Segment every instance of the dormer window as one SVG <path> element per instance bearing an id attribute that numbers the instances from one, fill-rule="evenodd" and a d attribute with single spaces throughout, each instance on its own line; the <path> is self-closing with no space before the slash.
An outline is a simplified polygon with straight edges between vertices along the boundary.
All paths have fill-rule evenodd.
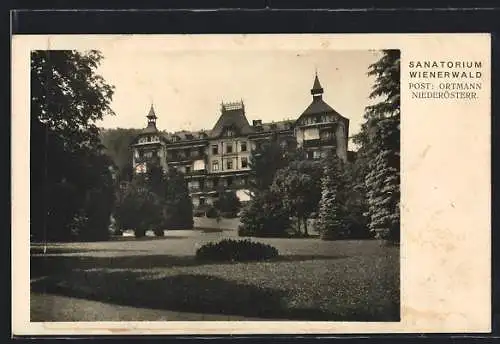
<path id="1" fill-rule="evenodd" d="M 233 137 L 234 135 L 234 131 L 230 129 L 227 129 L 225 133 L 225 136 L 228 137 Z"/>
<path id="2" fill-rule="evenodd" d="M 276 130 L 277 127 L 275 123 L 271 123 L 273 124 L 270 124 L 270 129 L 272 130 Z"/>

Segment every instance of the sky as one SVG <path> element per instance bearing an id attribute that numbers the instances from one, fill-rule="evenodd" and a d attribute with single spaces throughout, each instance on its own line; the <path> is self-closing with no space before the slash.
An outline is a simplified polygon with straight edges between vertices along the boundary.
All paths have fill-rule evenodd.
<path id="1" fill-rule="evenodd" d="M 227 50 L 186 50 L 176 51 L 132 49 L 121 50 L 116 47 L 100 48 L 104 58 L 98 72 L 111 84 L 116 87 L 111 107 L 117 115 L 108 117 L 96 124 L 105 128 L 142 128 L 146 126 L 146 117 L 152 102 L 156 111 L 158 129 L 168 131 L 212 129 L 220 114 L 220 103 L 243 100 L 249 122 L 257 118 L 267 122 L 298 118 L 312 100 L 310 92 L 316 70 L 324 90 L 323 99 L 340 114 L 350 119 L 350 135 L 359 131 L 364 109 L 370 103 L 369 96 L 374 79 L 367 76 L 368 66 L 379 58 L 379 53 L 374 51 L 306 50 Z"/>

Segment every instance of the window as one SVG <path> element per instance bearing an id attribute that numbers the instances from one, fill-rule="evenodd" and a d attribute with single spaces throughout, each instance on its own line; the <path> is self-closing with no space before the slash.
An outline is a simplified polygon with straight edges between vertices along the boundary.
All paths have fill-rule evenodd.
<path id="1" fill-rule="evenodd" d="M 218 171 L 219 169 L 219 162 L 217 161 L 213 161 L 212 164 L 212 170 L 214 171 Z"/>
<path id="2" fill-rule="evenodd" d="M 212 145 L 212 154 L 214 155 L 218 155 L 218 145 Z"/>
<path id="3" fill-rule="evenodd" d="M 157 151 L 153 151 L 152 154 L 153 157 L 157 157 L 158 156 L 158 152 Z"/>
<path id="4" fill-rule="evenodd" d="M 226 149 L 226 153 L 232 153 L 233 151 L 233 147 L 232 143 L 228 144 L 227 143 Z"/>
<path id="5" fill-rule="evenodd" d="M 141 157 L 141 159 L 144 155 L 144 153 L 141 149 L 139 152 L 139 157 Z"/>
<path id="6" fill-rule="evenodd" d="M 319 151 L 314 151 L 313 154 L 313 159 L 320 159 L 321 157 L 321 152 Z"/>
<path id="7" fill-rule="evenodd" d="M 191 171 L 191 166 L 186 166 L 186 173 L 190 173 Z"/>
<path id="8" fill-rule="evenodd" d="M 199 205 L 205 205 L 206 203 L 206 202 L 205 198 L 200 198 L 199 201 Z"/>
<path id="9" fill-rule="evenodd" d="M 329 140 L 333 138 L 333 133 L 330 131 L 323 131 L 325 132 L 321 132 L 320 138 L 322 139 L 320 140 Z"/>
<path id="10" fill-rule="evenodd" d="M 246 157 L 242 157 L 241 160 L 241 167 L 243 168 L 247 168 L 248 166 L 248 159 Z"/>
<path id="11" fill-rule="evenodd" d="M 231 186 L 233 183 L 233 179 L 230 177 L 228 177 L 226 181 L 226 185 L 229 186 Z"/>
<path id="12" fill-rule="evenodd" d="M 233 167 L 233 161 L 231 160 L 227 160 L 226 162 L 226 166 L 228 170 L 231 170 Z"/>
<path id="13" fill-rule="evenodd" d="M 231 137 L 234 136 L 234 132 L 232 130 L 228 129 L 227 131 L 226 129 L 226 135 L 227 137 Z"/>
<path id="14" fill-rule="evenodd" d="M 246 142 L 242 142 L 241 145 L 241 150 L 242 152 L 246 152 L 247 150 L 247 144 Z"/>

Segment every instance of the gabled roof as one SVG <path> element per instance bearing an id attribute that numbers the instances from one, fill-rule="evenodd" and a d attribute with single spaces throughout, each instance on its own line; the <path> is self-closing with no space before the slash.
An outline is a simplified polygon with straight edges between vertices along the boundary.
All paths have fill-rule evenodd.
<path id="1" fill-rule="evenodd" d="M 211 131 L 210 134 L 211 137 L 216 137 L 220 136 L 225 128 L 231 128 L 238 132 L 238 134 L 242 135 L 249 134 L 254 132 L 247 119 L 245 113 L 243 103 L 241 103 L 241 106 L 235 106 L 234 102 L 229 104 L 222 104 L 222 109 L 220 117 Z"/>

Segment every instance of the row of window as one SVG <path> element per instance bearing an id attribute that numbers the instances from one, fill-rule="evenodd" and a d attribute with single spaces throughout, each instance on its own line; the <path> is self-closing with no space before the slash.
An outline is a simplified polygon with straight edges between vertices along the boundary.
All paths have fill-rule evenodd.
<path id="1" fill-rule="evenodd" d="M 169 151 L 167 157 L 171 159 L 175 160 L 179 158 L 194 157 L 198 157 L 203 155 L 204 151 L 202 149 L 198 150 L 185 149 L 183 150 L 173 151 Z"/>
<path id="2" fill-rule="evenodd" d="M 146 136 L 148 137 L 144 137 L 139 139 L 139 143 L 155 142 L 159 142 L 159 137 L 157 136 Z"/>
<path id="3" fill-rule="evenodd" d="M 138 157 L 143 158 L 143 157 L 150 158 L 159 156 L 158 151 L 151 151 L 145 152 L 141 150 L 139 150 L 138 153 Z"/>
<path id="4" fill-rule="evenodd" d="M 319 123 L 332 122 L 334 121 L 334 117 L 332 116 L 326 115 L 323 115 L 319 116 L 311 116 L 307 117 L 302 120 L 302 125 L 316 124 Z"/>
<path id="5" fill-rule="evenodd" d="M 238 178 L 228 177 L 227 178 L 211 180 L 203 181 L 192 181 L 188 182 L 189 189 L 194 190 L 202 189 L 207 188 L 212 188 L 215 186 L 229 187 L 234 185 L 241 186 L 245 186 L 249 182 L 247 177 Z"/>
<path id="6" fill-rule="evenodd" d="M 222 145 L 224 148 L 225 146 L 225 153 L 229 154 L 232 153 L 234 148 L 233 143 L 227 143 Z M 219 153 L 219 145 L 215 144 L 213 145 L 212 146 L 212 155 L 218 155 Z M 240 151 L 242 152 L 246 152 L 247 150 L 247 143 L 245 142 L 241 142 L 240 145 Z"/>
<path id="7" fill-rule="evenodd" d="M 236 168 L 237 170 L 238 166 L 234 167 L 233 164 L 233 159 L 228 159 L 226 160 L 225 161 L 225 169 L 228 170 L 232 170 Z M 212 171 L 219 171 L 219 169 L 220 165 L 218 160 L 214 160 L 213 162 L 212 160 Z M 248 168 L 248 158 L 246 157 L 242 157 L 241 160 L 241 168 Z M 238 160 L 236 159 L 235 159 L 236 161 Z"/>

